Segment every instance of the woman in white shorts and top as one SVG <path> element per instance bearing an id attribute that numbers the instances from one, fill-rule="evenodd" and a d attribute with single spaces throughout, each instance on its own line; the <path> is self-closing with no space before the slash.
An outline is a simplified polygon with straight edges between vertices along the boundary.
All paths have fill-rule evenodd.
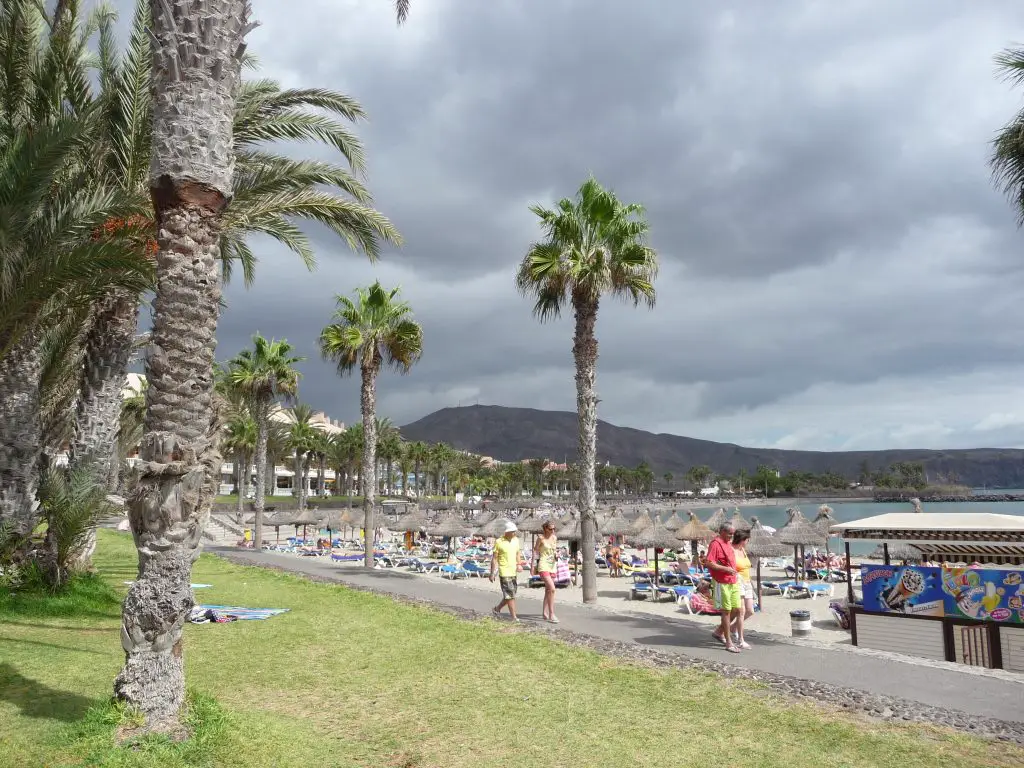
<path id="1" fill-rule="evenodd" d="M 750 535 L 748 531 L 738 530 L 734 533 L 732 543 L 735 555 L 738 580 L 742 604 L 737 616 L 733 622 L 732 628 L 735 642 L 741 649 L 749 649 L 750 645 L 745 641 L 744 632 L 744 626 L 745 620 L 751 618 L 754 612 L 754 593 L 751 578 L 751 562 L 746 552 L 747 541 Z"/>

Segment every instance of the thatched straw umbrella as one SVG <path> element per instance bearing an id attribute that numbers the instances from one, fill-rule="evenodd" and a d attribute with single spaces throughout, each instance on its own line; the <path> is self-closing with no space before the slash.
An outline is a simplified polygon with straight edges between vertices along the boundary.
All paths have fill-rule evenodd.
<path id="1" fill-rule="evenodd" d="M 295 513 L 287 510 L 280 510 L 270 515 L 264 519 L 264 525 L 269 525 L 275 527 L 276 543 L 279 543 L 280 537 L 280 527 L 290 525 L 294 525 Z"/>
<path id="2" fill-rule="evenodd" d="M 733 509 L 732 516 L 726 521 L 733 525 L 734 530 L 741 531 L 747 531 L 751 530 L 751 524 L 743 517 L 739 508 L 738 507 Z"/>
<path id="3" fill-rule="evenodd" d="M 688 520 L 686 524 L 675 532 L 676 538 L 682 541 L 689 542 L 691 550 L 691 561 L 693 565 L 699 567 L 698 546 L 698 541 L 710 541 L 715 538 L 715 532 L 710 529 L 707 525 L 700 521 L 694 512 L 688 511 Z"/>
<path id="4" fill-rule="evenodd" d="M 322 514 L 320 525 L 328 531 L 328 538 L 333 548 L 333 532 L 341 530 L 345 524 L 342 518 L 342 513 L 337 510 L 329 510 Z"/>
<path id="5" fill-rule="evenodd" d="M 818 529 L 825 538 L 826 555 L 830 555 L 829 544 L 829 538 L 833 535 L 830 528 L 839 522 L 834 516 L 833 509 L 827 504 L 822 504 L 819 508 L 816 516 L 811 524 Z"/>
<path id="6" fill-rule="evenodd" d="M 652 526 L 654 522 L 646 509 L 638 515 L 630 525 L 627 531 L 627 536 L 633 536 L 646 529 Z"/>
<path id="7" fill-rule="evenodd" d="M 674 512 L 663 524 L 666 529 L 673 532 L 677 531 L 683 527 L 685 523 L 679 515 L 678 512 Z"/>
<path id="8" fill-rule="evenodd" d="M 756 559 L 756 573 L 759 604 L 762 598 L 761 573 L 761 558 L 782 557 L 788 555 L 788 546 L 779 541 L 777 536 L 773 535 L 754 516 L 751 521 L 750 537 L 747 544 L 747 554 Z"/>
<path id="9" fill-rule="evenodd" d="M 727 522 L 727 514 L 724 508 L 718 508 L 709 518 L 706 522 L 706 524 L 713 532 L 717 534 L 723 524 Z"/>
<path id="10" fill-rule="evenodd" d="M 298 527 L 300 524 L 303 528 L 303 534 L 302 538 L 304 544 L 306 539 L 306 529 L 308 525 L 317 525 L 321 519 L 321 515 L 315 510 L 310 507 L 296 513 L 292 520 L 292 524 Z"/>
<path id="11" fill-rule="evenodd" d="M 794 562 L 796 558 L 798 549 L 801 555 L 800 576 L 800 581 L 805 580 L 805 546 L 823 546 L 827 540 L 827 536 L 806 519 L 801 510 L 796 507 L 792 507 L 787 510 L 789 517 L 786 524 L 778 531 L 779 540 L 784 544 L 794 547 Z"/>
<path id="12" fill-rule="evenodd" d="M 679 541 L 676 535 L 665 527 L 666 526 L 658 521 L 630 536 L 629 539 L 634 546 L 642 546 L 645 550 L 649 547 L 654 547 L 655 573 L 655 584 L 659 584 L 659 550 L 672 548 Z"/>
<path id="13" fill-rule="evenodd" d="M 914 546 L 901 542 L 885 543 L 879 545 L 868 557 L 871 559 L 879 559 L 885 561 L 887 565 L 894 561 L 901 561 L 916 562 L 922 560 L 923 556 L 922 552 Z"/>
<path id="14" fill-rule="evenodd" d="M 526 533 L 535 534 L 541 533 L 544 524 L 548 518 L 547 516 L 540 516 L 535 511 L 531 511 L 521 517 L 517 524 L 518 529 Z"/>
<path id="15" fill-rule="evenodd" d="M 473 531 L 472 527 L 465 522 L 458 513 L 450 513 L 436 524 L 428 528 L 429 535 L 447 538 L 449 543 L 449 551 L 454 551 L 454 543 L 456 538 L 471 535 Z"/>
<path id="16" fill-rule="evenodd" d="M 481 526 L 477 530 L 477 534 L 484 537 L 493 538 L 499 538 L 504 532 L 504 526 L 509 519 L 502 515 L 496 515 L 493 519 Z"/>
<path id="17" fill-rule="evenodd" d="M 615 509 L 610 516 L 605 519 L 599 530 L 602 535 L 619 537 L 628 533 L 632 527 L 633 524 L 623 516 L 620 510 Z"/>

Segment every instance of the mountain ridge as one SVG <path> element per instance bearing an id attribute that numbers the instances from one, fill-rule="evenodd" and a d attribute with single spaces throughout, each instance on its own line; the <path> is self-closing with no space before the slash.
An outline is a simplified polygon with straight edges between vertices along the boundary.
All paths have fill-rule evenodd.
<path id="1" fill-rule="evenodd" d="M 969 449 L 886 449 L 870 451 L 805 451 L 748 447 L 665 433 L 656 433 L 598 421 L 598 461 L 632 467 L 645 460 L 659 476 L 668 471 L 680 477 L 692 466 L 706 464 L 717 472 L 732 474 L 741 469 L 751 473 L 764 463 L 784 471 L 797 470 L 819 473 L 831 470 L 855 480 L 865 460 L 872 471 L 883 469 L 898 461 L 922 461 L 931 481 L 954 481 L 977 487 L 1024 488 L 1024 449 L 979 448 Z M 405 439 L 448 443 L 454 447 L 507 462 L 542 456 L 556 461 L 576 459 L 577 413 L 488 405 L 473 405 L 443 408 L 400 428 Z"/>

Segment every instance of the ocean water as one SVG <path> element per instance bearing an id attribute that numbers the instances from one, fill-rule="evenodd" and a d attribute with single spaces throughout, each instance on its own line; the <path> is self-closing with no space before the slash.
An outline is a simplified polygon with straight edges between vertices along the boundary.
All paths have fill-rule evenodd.
<path id="1" fill-rule="evenodd" d="M 795 503 L 782 501 L 778 504 L 764 505 L 744 505 L 740 507 L 741 514 L 749 521 L 754 516 L 764 525 L 778 529 L 784 525 L 787 519 L 786 510 L 792 506 L 799 507 L 807 518 L 813 520 L 821 503 Z M 839 502 L 828 502 L 838 523 L 894 512 L 909 512 L 914 509 L 910 503 Z M 924 512 L 991 513 L 1024 516 L 1024 502 L 949 502 L 945 503 L 925 503 L 922 508 Z M 719 507 L 723 507 L 731 514 L 734 505 L 724 502 L 717 505 L 692 509 L 699 518 L 706 521 Z M 877 543 L 851 542 L 851 554 L 863 556 L 876 549 Z M 843 542 L 839 539 L 831 539 L 830 548 L 834 551 L 841 549 Z M 678 513 L 685 521 L 687 509 L 679 509 Z M 671 516 L 671 511 L 661 517 Z"/>

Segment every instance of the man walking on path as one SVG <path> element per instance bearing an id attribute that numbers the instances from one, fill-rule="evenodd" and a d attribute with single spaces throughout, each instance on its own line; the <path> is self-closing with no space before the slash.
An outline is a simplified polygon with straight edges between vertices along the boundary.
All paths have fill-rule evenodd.
<path id="1" fill-rule="evenodd" d="M 513 620 L 518 622 L 515 600 L 517 589 L 517 574 L 522 561 L 516 523 L 509 520 L 505 524 L 503 536 L 495 541 L 491 562 L 489 580 L 493 583 L 496 573 L 498 577 L 503 599 L 492 611 L 497 616 L 506 605 Z"/>
<path id="2" fill-rule="evenodd" d="M 740 653 L 740 648 L 733 643 L 730 630 L 732 621 L 738 616 L 742 603 L 734 550 L 731 543 L 734 531 L 733 524 L 726 522 L 719 528 L 719 537 L 711 542 L 707 555 L 707 562 L 714 584 L 714 605 L 720 611 L 721 625 L 713 634 L 715 638 L 723 642 L 729 652 Z"/>

